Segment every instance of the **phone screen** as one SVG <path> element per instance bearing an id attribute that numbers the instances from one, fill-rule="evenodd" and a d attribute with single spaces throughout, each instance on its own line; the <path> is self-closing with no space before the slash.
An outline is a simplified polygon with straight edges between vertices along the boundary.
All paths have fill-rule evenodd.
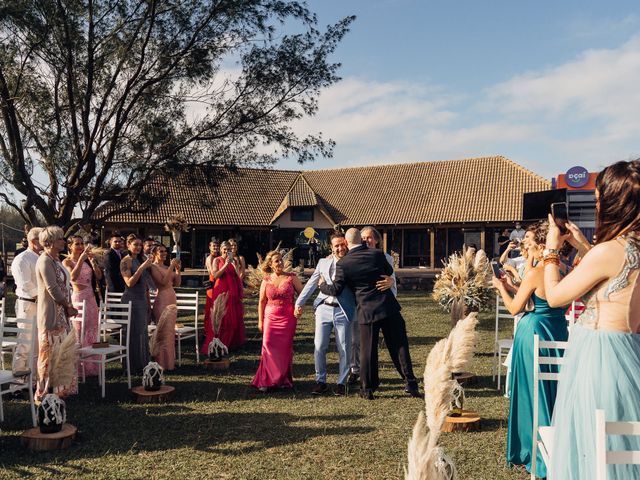
<path id="1" fill-rule="evenodd" d="M 502 278 L 500 277 L 504 276 L 505 272 L 502 268 L 502 266 L 499 262 L 495 261 L 492 261 L 491 264 L 494 276 L 497 278 Z"/>
<path id="2" fill-rule="evenodd" d="M 568 216 L 568 210 L 566 202 L 559 202 L 551 204 L 551 213 L 554 220 L 556 224 L 562 233 L 567 233 L 567 223 L 569 219 Z"/>
<path id="3" fill-rule="evenodd" d="M 227 254 L 227 256 L 229 259 L 233 259 L 233 257 L 234 255 L 232 251 L 229 251 Z"/>

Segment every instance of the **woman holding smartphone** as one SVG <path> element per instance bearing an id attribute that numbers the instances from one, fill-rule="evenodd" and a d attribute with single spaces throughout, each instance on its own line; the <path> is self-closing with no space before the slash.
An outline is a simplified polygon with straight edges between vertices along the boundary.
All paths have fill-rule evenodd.
<path id="1" fill-rule="evenodd" d="M 506 457 L 509 465 L 524 465 L 527 470 L 531 472 L 532 454 L 533 405 L 533 337 L 537 334 L 541 340 L 566 341 L 568 334 L 564 308 L 558 305 L 550 306 L 546 299 L 544 279 L 544 267 L 542 259 L 546 236 L 549 228 L 547 222 L 540 222 L 529 227 L 520 248 L 527 249 L 527 255 L 538 262 L 535 266 L 525 273 L 521 284 L 515 293 L 508 286 L 505 278 L 493 278 L 493 283 L 501 296 L 507 309 L 513 315 L 525 312 L 518 324 L 513 341 L 510 378 L 508 387 L 510 392 L 510 405 Z M 556 382 L 542 382 L 539 389 L 538 404 L 539 426 L 550 426 L 556 394 Z M 546 477 L 546 469 L 542 457 L 538 453 L 536 463 L 536 474 L 540 477 Z M 546 356 L 561 356 L 562 352 L 556 351 L 542 352 Z"/>
<path id="2" fill-rule="evenodd" d="M 234 261 L 234 254 L 227 241 L 220 243 L 220 256 L 211 261 L 211 277 L 213 281 L 212 298 L 212 304 L 221 293 L 227 293 L 226 313 L 222 320 L 217 332 L 213 332 L 211 322 L 205 322 L 205 341 L 201 348 L 202 354 L 207 355 L 209 343 L 216 337 L 231 350 L 239 348 L 246 342 L 244 320 L 243 321 L 244 311 L 242 302 L 243 292 L 243 285 L 239 273 L 239 267 Z"/>
<path id="3" fill-rule="evenodd" d="M 547 299 L 551 305 L 560 306 L 582 296 L 587 307 L 572 328 L 558 384 L 558 395 L 553 417 L 554 435 L 549 478 L 568 480 L 587 480 L 595 478 L 596 439 L 595 424 L 595 409 L 604 410 L 606 421 L 640 421 L 640 273 L 640 272 L 640 160 L 618 162 L 604 169 L 596 178 L 596 245 L 592 248 L 576 226 L 568 222 L 566 235 L 561 232 L 553 218 L 544 253 L 544 276 Z M 582 259 L 572 272 L 563 279 L 559 273 L 560 250 L 565 240 L 576 247 Z M 640 450 L 640 439 L 636 436 L 609 435 L 606 440 L 606 450 Z M 607 465 L 606 479 L 640 479 L 640 465 Z"/>

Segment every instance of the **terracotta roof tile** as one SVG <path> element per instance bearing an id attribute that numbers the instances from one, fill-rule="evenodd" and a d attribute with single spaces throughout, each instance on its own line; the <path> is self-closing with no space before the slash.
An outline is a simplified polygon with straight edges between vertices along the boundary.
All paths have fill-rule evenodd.
<path id="1" fill-rule="evenodd" d="M 295 171 L 241 168 L 215 182 L 217 174 L 206 178 L 198 167 L 166 182 L 155 182 L 148 187 L 153 192 L 160 193 L 163 199 L 150 212 L 143 214 L 122 214 L 109 221 L 120 223 L 164 223 L 169 215 L 182 212 L 189 223 L 195 225 L 219 225 L 268 226 L 290 206 L 317 206 L 327 213 L 335 223 L 350 225 L 374 224 L 378 225 L 477 222 L 506 222 L 522 218 L 522 193 L 550 189 L 550 182 L 502 156 L 458 160 L 387 165 L 299 172 Z"/>

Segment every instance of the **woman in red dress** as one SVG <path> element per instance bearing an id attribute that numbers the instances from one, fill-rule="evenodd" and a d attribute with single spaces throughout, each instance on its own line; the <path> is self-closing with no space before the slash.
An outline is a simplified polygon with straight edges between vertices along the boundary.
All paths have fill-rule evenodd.
<path id="1" fill-rule="evenodd" d="M 214 337 L 219 338 L 221 342 L 231 350 L 239 348 L 246 342 L 244 320 L 243 321 L 244 311 L 242 302 L 243 292 L 243 285 L 238 273 L 238 267 L 234 262 L 234 258 L 227 242 L 222 242 L 220 246 L 221 255 L 211 261 L 210 278 L 213 283 L 209 302 L 209 291 L 205 314 L 205 342 L 202 346 L 201 351 L 206 356 L 208 352 L 208 346 Z M 211 309 L 216 298 L 223 292 L 227 293 L 226 313 L 222 320 L 217 332 L 213 332 L 210 319 Z"/>
<path id="2" fill-rule="evenodd" d="M 261 285 L 258 309 L 258 328 L 263 334 L 263 340 L 260 364 L 251 384 L 262 392 L 266 392 L 271 387 L 293 387 L 292 371 L 293 351 L 293 340 L 298 319 L 294 316 L 294 296 L 302 291 L 302 285 L 298 277 L 293 273 L 284 272 L 284 266 L 282 255 L 277 251 L 272 251 L 267 254 L 262 267 L 264 278 Z"/>

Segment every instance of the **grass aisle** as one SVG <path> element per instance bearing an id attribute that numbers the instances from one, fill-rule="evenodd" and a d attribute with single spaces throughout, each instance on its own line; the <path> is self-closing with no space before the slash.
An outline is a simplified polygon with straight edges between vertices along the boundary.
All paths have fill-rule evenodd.
<path id="1" fill-rule="evenodd" d="M 196 365 L 192 347 L 188 345 L 186 362 L 176 372 L 167 374 L 167 383 L 177 388 L 171 403 L 151 406 L 132 404 L 121 370 L 113 365 L 107 373 L 106 399 L 102 401 L 95 378 L 80 386 L 80 395 L 68 401 L 69 421 L 79 427 L 80 435 L 72 449 L 51 453 L 32 453 L 21 448 L 18 435 L 30 423 L 27 402 L 5 398 L 5 418 L 0 436 L 0 474 L 1 478 L 38 477 L 76 478 L 275 479 L 402 479 L 408 438 L 423 401 L 407 397 L 386 351 L 381 352 L 381 387 L 374 402 L 363 401 L 353 392 L 347 397 L 312 397 L 309 393 L 314 383 L 313 348 L 313 318 L 309 307 L 300 321 L 295 341 L 294 375 L 296 388 L 263 396 L 248 386 L 258 364 L 261 338 L 257 330 L 256 300 L 248 299 L 246 321 L 249 341 L 243 351 L 234 355 L 229 375 L 214 375 Z M 478 377 L 478 382 L 466 390 L 468 407 L 481 413 L 483 419 L 482 432 L 442 434 L 442 443 L 457 465 L 460 479 L 525 479 L 525 472 L 506 469 L 504 459 L 508 400 L 497 393 L 491 380 L 493 341 L 493 314 L 481 314 L 479 348 L 470 368 Z M 435 342 L 449 332 L 449 318 L 423 293 L 401 293 L 400 300 L 407 323 L 416 375 L 421 377 L 428 352 Z M 338 358 L 332 338 L 329 359 L 329 382 L 335 381 Z M 133 378 L 134 385 L 141 384 L 140 378 Z"/>

